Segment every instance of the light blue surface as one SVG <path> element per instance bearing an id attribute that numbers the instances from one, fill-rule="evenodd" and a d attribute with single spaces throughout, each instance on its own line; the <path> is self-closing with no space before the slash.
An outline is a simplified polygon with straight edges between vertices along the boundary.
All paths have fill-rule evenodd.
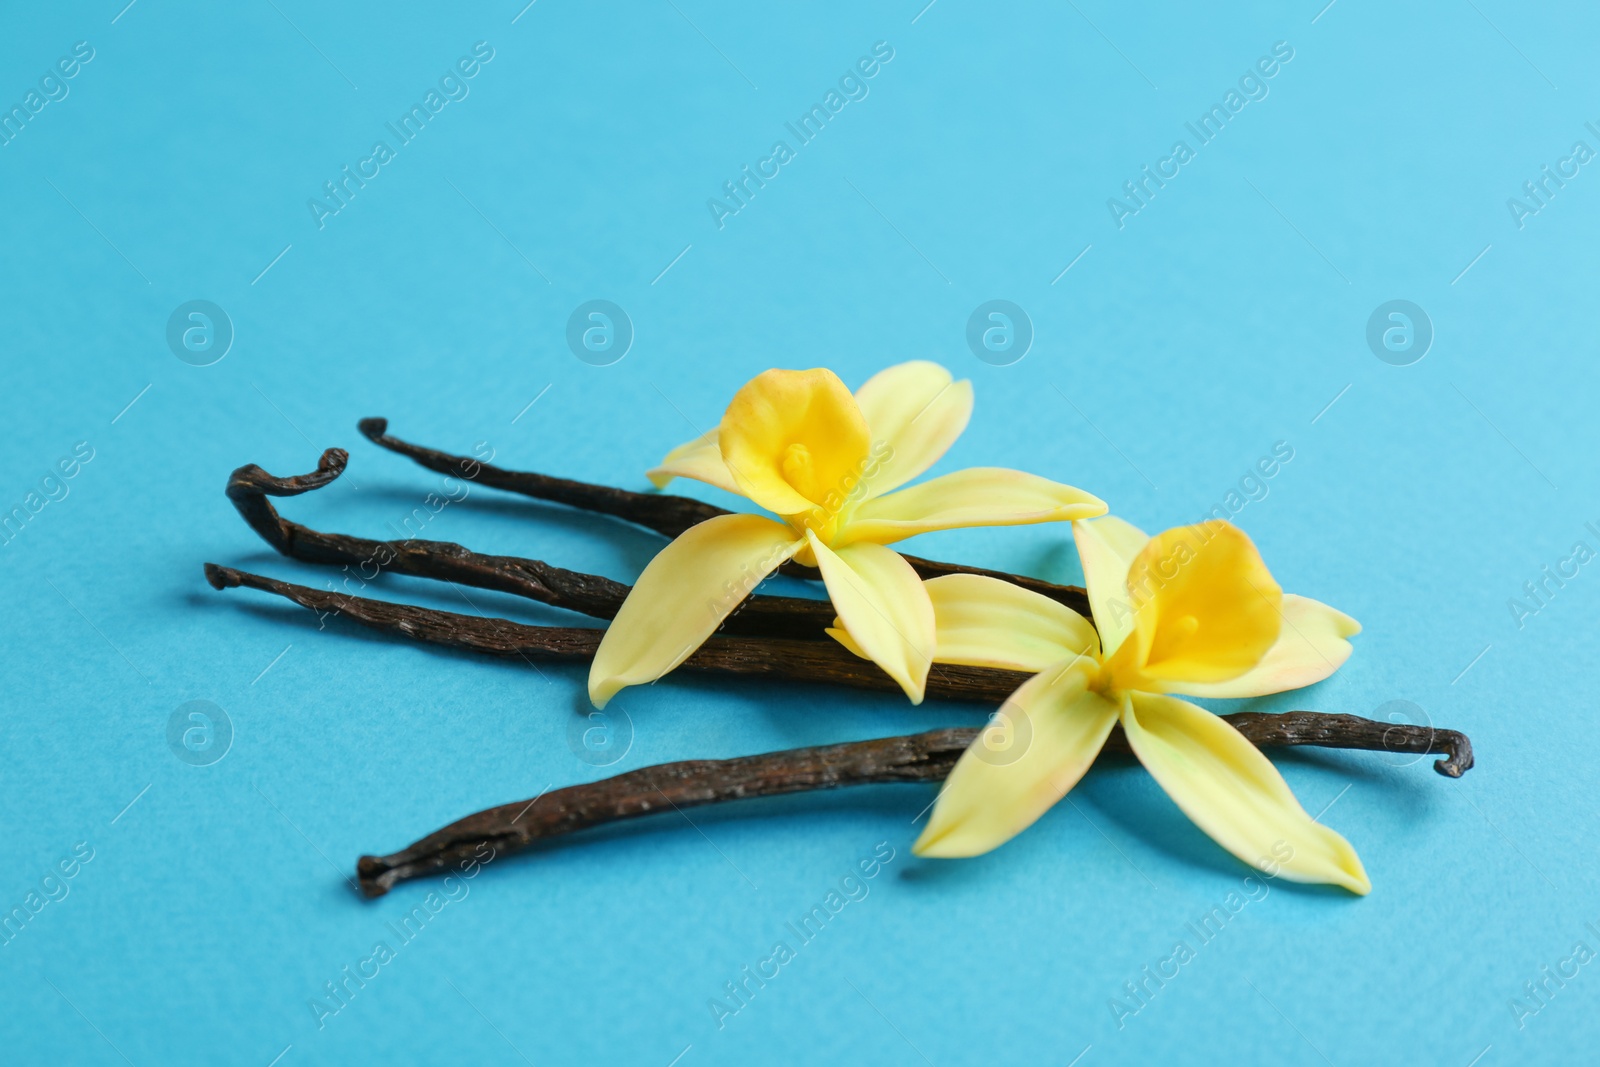
<path id="1" fill-rule="evenodd" d="M 62 860 L 76 872 L 0 951 L 0 1059 L 29 1064 L 642 1063 L 1504 1063 L 1579 1062 L 1600 1038 L 1600 963 L 1583 968 L 1519 1016 L 1511 1002 L 1584 943 L 1600 951 L 1593 724 L 1600 565 L 1585 566 L 1519 628 L 1507 602 L 1583 542 L 1600 549 L 1594 262 L 1600 176 L 1587 164 L 1519 227 L 1506 202 L 1600 126 L 1592 9 L 1472 0 L 1401 9 L 1364 2 L 1206 9 L 966 3 L 772 6 L 705 3 L 407 5 L 97 0 L 0 12 L 0 103 L 8 109 L 81 40 L 94 54 L 1 150 L 4 509 L 16 507 L 80 441 L 94 456 L 1 550 L 6 711 L 0 718 L 0 907 L 20 906 Z M 597 769 L 567 746 L 584 672 L 451 655 L 329 624 L 259 593 L 210 591 L 200 573 L 207 559 L 323 586 L 330 572 L 275 557 L 238 520 L 221 489 L 237 464 L 299 474 L 334 444 L 353 452 L 344 480 L 283 510 L 318 527 L 384 537 L 442 480 L 360 439 L 356 419 L 385 414 L 401 437 L 463 451 L 486 441 L 501 464 L 634 487 L 661 452 L 715 421 L 732 390 L 761 368 L 830 365 L 852 384 L 903 358 L 937 358 L 977 385 L 973 425 L 940 467 L 1017 465 L 1088 488 L 1147 529 L 1195 521 L 1281 441 L 1294 457 L 1238 515 L 1286 588 L 1337 604 L 1366 625 L 1349 665 L 1317 690 L 1259 703 L 1371 715 L 1397 699 L 1474 738 L 1480 766 L 1458 782 L 1409 757 L 1329 752 L 1274 756 L 1301 800 L 1356 845 L 1375 884 L 1370 898 L 1277 885 L 1201 947 L 1186 928 L 1248 873 L 1189 824 L 1136 764 L 1105 766 L 1017 841 L 975 862 L 921 862 L 908 852 L 929 787 L 878 787 L 670 816 L 487 867 L 331 1017 L 309 1006 L 439 885 L 418 882 L 366 903 L 343 881 L 360 852 L 387 851 L 469 811 L 661 760 L 743 754 L 976 721 L 973 710 L 823 689 L 670 679 L 618 698 L 635 731 L 625 759 Z M 431 520 L 425 535 L 632 579 L 660 542 L 641 531 L 478 489 Z M 721 229 L 706 202 L 770 146 L 880 40 L 894 58 Z M 720 1030 L 709 1004 L 882 841 L 895 859 Z M 1078 574 L 1065 529 L 1028 528 L 928 536 L 912 552 L 1069 580 Z M 567 315 L 592 298 L 626 308 L 637 337 L 620 363 L 592 367 L 566 348 Z M 1437 334 L 1421 362 L 1392 367 L 1366 347 L 1367 316 L 1391 298 L 1424 307 Z M 991 298 L 1017 302 L 1037 333 L 1021 362 L 993 367 L 967 349 L 967 315 Z M 166 345 L 168 315 L 197 298 L 225 308 L 237 335 L 220 363 L 186 366 Z M 235 735 L 221 762 L 192 767 L 167 746 L 168 718 L 193 699 L 225 708 Z M 494 55 L 409 145 L 385 130 L 481 40 Z M 1294 54 L 1209 145 L 1185 130 L 1278 43 Z M 395 154 L 320 230 L 306 202 L 382 138 Z M 1195 154 L 1120 230 L 1106 202 L 1181 139 Z M 1197 957 L 1120 1027 L 1110 1001 L 1183 938 Z M 468 610 L 451 589 L 384 578 L 377 594 Z M 473 593 L 482 610 L 540 622 L 561 616 L 507 597 Z"/>

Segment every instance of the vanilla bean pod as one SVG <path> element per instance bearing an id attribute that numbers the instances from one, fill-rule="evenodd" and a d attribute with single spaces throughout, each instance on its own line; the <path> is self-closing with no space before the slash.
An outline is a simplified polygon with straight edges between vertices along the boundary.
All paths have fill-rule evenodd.
<path id="1" fill-rule="evenodd" d="M 308 562 L 352 566 L 363 582 L 383 570 L 508 593 L 605 620 L 613 618 L 632 587 L 616 581 L 519 557 L 476 553 L 458 544 L 417 539 L 381 540 L 325 533 L 283 518 L 267 498 L 294 496 L 324 488 L 344 472 L 349 456 L 343 449 L 328 449 L 320 458 L 315 473 L 277 478 L 255 464 L 243 465 L 230 475 L 225 492 L 241 516 L 262 539 L 285 556 Z M 824 632 L 836 615 L 829 601 L 753 594 L 725 620 L 722 632 L 759 636 L 799 638 L 833 642 Z M 451 473 L 468 477 L 460 468 Z"/>
<path id="2" fill-rule="evenodd" d="M 431 644 L 531 662 L 552 660 L 591 661 L 605 631 L 597 628 L 539 626 L 365 598 L 289 583 L 207 562 L 204 575 L 216 590 L 245 587 L 282 596 L 325 617 L 341 617 L 374 629 Z M 791 681 L 835 683 L 860 689 L 899 692 L 899 686 L 875 664 L 854 655 L 829 637 L 819 641 L 731 634 L 712 636 L 679 669 Z M 927 688 L 928 697 L 998 704 L 1028 677 L 1025 673 L 938 663 L 930 671 Z"/>
<path id="3" fill-rule="evenodd" d="M 494 807 L 463 818 L 388 856 L 362 855 L 356 867 L 360 887 L 368 897 L 381 896 L 399 882 L 432 874 L 446 874 L 484 860 L 484 846 L 495 858 L 527 848 L 534 843 L 606 823 L 735 800 L 875 783 L 942 781 L 983 728 L 966 727 L 720 760 L 692 760 L 657 764 L 604 779 L 548 792 L 534 798 Z M 1462 734 L 1419 726 L 1400 726 L 1353 716 L 1294 711 L 1281 714 L 1239 713 L 1222 717 L 1259 747 L 1304 745 L 1390 752 L 1447 754 L 1434 765 L 1441 774 L 1458 777 L 1473 765 L 1470 741 Z M 1125 755 L 1131 752 L 1121 727 L 1115 727 L 1102 751 Z"/>
<path id="4" fill-rule="evenodd" d="M 388 419 L 373 417 L 360 420 L 358 430 L 375 444 L 407 457 L 427 469 L 464 478 L 468 470 L 475 471 L 469 479 L 494 488 L 620 518 L 673 538 L 698 523 L 730 512 L 714 505 L 672 494 L 636 492 L 529 472 L 510 471 L 478 460 L 412 444 L 387 434 Z M 1086 593 L 1082 587 L 1061 585 L 1021 575 L 936 561 L 902 554 L 921 578 L 927 579 L 955 573 L 980 575 L 1007 581 L 1051 598 L 1087 617 L 1091 614 Z M 784 574 L 817 579 L 818 571 L 790 562 L 779 569 Z"/>
<path id="5" fill-rule="evenodd" d="M 204 574 L 215 589 L 245 587 L 281 596 L 322 615 L 337 615 L 379 630 L 430 643 L 498 656 L 580 661 L 591 659 L 604 631 L 594 628 L 544 627 L 351 596 L 300 586 L 207 562 Z M 1463 733 L 1418 725 L 1381 723 L 1354 716 L 1299 711 L 1281 714 L 1242 712 L 1222 716 L 1259 747 L 1306 745 L 1448 755 L 1434 765 L 1443 776 L 1458 777 L 1474 763 L 1470 741 Z M 715 636 L 682 665 L 700 671 L 831 683 L 889 692 L 899 687 L 874 664 L 855 656 L 836 643 Z M 935 664 L 928 679 L 928 697 L 998 704 L 1030 676 L 1024 673 L 963 665 Z M 1109 743 L 1113 752 L 1127 749 L 1118 727 Z"/>

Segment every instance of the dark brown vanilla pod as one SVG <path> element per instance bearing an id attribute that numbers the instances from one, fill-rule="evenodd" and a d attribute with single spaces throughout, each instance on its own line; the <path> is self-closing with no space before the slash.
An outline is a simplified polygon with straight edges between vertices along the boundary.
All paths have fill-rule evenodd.
<path id="1" fill-rule="evenodd" d="M 359 420 L 358 430 L 375 444 L 409 458 L 428 469 L 473 480 L 498 489 L 623 519 L 672 538 L 707 519 L 731 513 L 726 509 L 689 498 L 663 493 L 629 491 L 530 472 L 509 471 L 474 459 L 416 445 L 389 435 L 387 418 L 375 417 Z M 923 580 L 951 574 L 972 574 L 1003 580 L 1058 601 L 1088 618 L 1091 614 L 1086 592 L 1082 587 L 1061 585 L 1022 575 L 925 559 L 900 553 Z M 817 579 L 818 571 L 791 562 L 780 568 L 782 574 Z"/>
<path id="2" fill-rule="evenodd" d="M 318 614 L 319 620 L 338 616 L 374 629 L 425 643 L 502 657 L 585 662 L 592 659 L 604 631 L 596 628 L 534 626 L 505 619 L 468 615 L 320 590 L 209 563 L 205 565 L 206 580 L 217 590 L 242 587 L 279 595 Z M 1417 725 L 1377 723 L 1355 716 L 1301 712 L 1274 714 L 1242 712 L 1223 716 L 1258 746 L 1303 745 L 1448 755 L 1434 765 L 1440 774 L 1457 778 L 1474 763 L 1470 741 L 1463 733 Z M 838 684 L 868 690 L 899 692 L 899 686 L 870 661 L 861 659 L 832 640 L 821 642 L 716 634 L 681 666 L 694 671 Z M 952 664 L 935 664 L 928 675 L 928 698 L 999 704 L 1031 676 L 1026 673 Z"/>
<path id="3" fill-rule="evenodd" d="M 467 816 L 388 856 L 363 855 L 356 864 L 359 883 L 367 897 L 380 897 L 400 882 L 433 874 L 447 874 L 483 861 L 486 847 L 495 858 L 525 849 L 537 842 L 607 823 L 728 801 L 876 783 L 943 781 L 983 728 L 966 727 L 720 760 L 688 760 L 654 765 L 593 782 L 547 792 L 532 799 L 501 805 Z M 1434 765 L 1441 774 L 1457 778 L 1473 765 L 1470 741 L 1462 734 L 1419 726 L 1403 726 L 1346 715 L 1296 711 L 1279 714 L 1239 713 L 1222 717 L 1258 747 L 1317 746 L 1388 752 L 1448 754 Z M 1119 724 L 1102 750 L 1124 755 L 1131 751 Z"/>
<path id="4" fill-rule="evenodd" d="M 207 579 L 216 590 L 245 587 L 282 596 L 325 617 L 333 616 L 425 643 L 503 657 L 583 662 L 591 659 L 604 631 L 596 628 L 544 627 L 358 597 L 307 587 L 209 563 L 204 566 Z M 1348 715 L 1299 712 L 1276 714 L 1242 712 L 1221 716 L 1259 747 L 1305 745 L 1409 753 L 1441 753 L 1447 756 L 1434 765 L 1441 775 L 1457 778 L 1474 764 L 1470 740 L 1460 732 L 1417 725 L 1384 723 Z M 898 685 L 871 662 L 855 656 L 836 643 L 716 635 L 708 641 L 682 665 L 703 672 L 844 685 L 865 690 L 899 692 Z M 930 698 L 999 704 L 1031 676 L 1024 673 L 965 665 L 935 664 L 929 674 L 927 694 Z M 1127 749 L 1119 726 L 1112 733 L 1113 752 Z"/>
<path id="5" fill-rule="evenodd" d="M 597 628 L 536 626 L 503 619 L 457 613 L 318 590 L 207 562 L 204 575 L 216 590 L 245 587 L 284 597 L 318 614 L 319 623 L 333 616 L 419 642 L 530 662 L 561 660 L 579 662 L 591 661 L 605 631 Z M 820 641 L 719 633 L 700 646 L 678 669 L 716 674 L 838 684 L 860 689 L 899 693 L 901 688 L 873 662 L 857 657 L 829 637 Z M 997 704 L 1029 677 L 1024 673 L 938 663 L 930 670 L 926 691 L 931 698 Z"/>
<path id="6" fill-rule="evenodd" d="M 344 472 L 349 458 L 345 449 L 330 449 L 322 454 L 315 473 L 279 478 L 252 463 L 232 472 L 225 491 L 239 513 L 258 535 L 281 554 L 307 562 L 355 567 L 355 576 L 364 583 L 384 571 L 496 590 L 604 620 L 613 618 L 632 587 L 603 577 L 559 568 L 537 560 L 473 552 L 458 544 L 417 539 L 379 540 L 321 532 L 282 517 L 267 497 L 296 496 L 328 486 Z M 752 594 L 725 622 L 721 632 L 833 642 L 824 632 L 836 616 L 832 605 L 824 600 Z M 464 479 L 472 477 L 465 468 L 455 467 L 449 473 Z"/>

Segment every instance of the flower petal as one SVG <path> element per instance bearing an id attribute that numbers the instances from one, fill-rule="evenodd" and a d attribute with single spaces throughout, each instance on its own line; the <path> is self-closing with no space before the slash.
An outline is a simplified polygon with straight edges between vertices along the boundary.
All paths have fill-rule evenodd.
<path id="1" fill-rule="evenodd" d="M 926 532 L 974 526 L 1008 526 L 1080 519 L 1105 513 L 1106 505 L 1101 500 L 1077 488 L 1023 472 L 1001 468 L 972 468 L 948 474 L 888 495 L 865 501 L 846 519 L 839 533 L 839 543 L 866 541 L 885 544 Z"/>
<path id="2" fill-rule="evenodd" d="M 887 368 L 870 379 L 855 394 L 871 432 L 874 464 L 864 480 L 868 497 L 891 491 L 932 467 L 968 425 L 974 403 L 971 381 L 954 382 L 950 371 L 930 361 L 912 361 Z"/>
<path id="3" fill-rule="evenodd" d="M 934 662 L 980 666 L 1036 673 L 1081 656 L 1095 656 L 1098 652 L 1098 637 L 1090 621 L 1058 602 L 1005 581 L 977 575 L 954 574 L 923 581 L 933 607 L 936 627 Z M 859 658 L 869 658 L 837 620 L 826 632 Z"/>
<path id="4" fill-rule="evenodd" d="M 1079 554 L 1092 613 L 1104 654 L 1110 656 L 1134 628 L 1134 608 L 1128 597 L 1126 582 L 1129 566 L 1150 539 L 1148 535 L 1117 516 L 1107 515 L 1101 518 L 1073 522 L 1073 533 Z"/>
<path id="5" fill-rule="evenodd" d="M 825 628 L 824 632 L 834 639 L 857 657 L 864 659 L 871 659 L 866 653 L 842 627 L 841 621 L 836 616 L 833 627 Z"/>
<path id="6" fill-rule="evenodd" d="M 1249 537 L 1232 523 L 1215 520 L 1168 530 L 1151 539 L 1129 566 L 1127 590 L 1135 604 L 1134 637 L 1112 666 L 1125 688 L 1170 688 L 1182 682 L 1211 683 L 1236 678 L 1257 665 L 1281 634 L 1281 591 Z M 1155 685 L 1129 684 L 1135 675 Z"/>
<path id="7" fill-rule="evenodd" d="M 1097 656 L 1099 644 L 1095 629 L 1087 619 L 1056 601 L 1003 580 L 968 574 L 951 574 L 923 582 L 933 606 L 936 624 L 935 662 L 1001 668 L 1035 673 L 1078 656 Z"/>
<path id="8" fill-rule="evenodd" d="M 665 488 L 676 476 L 692 478 L 734 493 L 741 493 L 723 460 L 718 443 L 718 430 L 714 429 L 670 451 L 658 466 L 647 472 L 647 476 L 657 489 Z"/>
<path id="9" fill-rule="evenodd" d="M 1351 654 L 1352 647 L 1348 639 L 1361 631 L 1360 623 L 1322 602 L 1292 594 L 1284 594 L 1282 600 L 1282 628 L 1278 640 L 1255 667 L 1239 677 L 1216 683 L 1172 683 L 1170 691 L 1198 697 L 1229 698 L 1255 697 L 1294 690 L 1323 680 L 1336 671 Z"/>
<path id="10" fill-rule="evenodd" d="M 947 777 L 928 823 L 912 850 L 918 855 L 945 858 L 977 856 L 994 849 L 1028 827 L 1071 790 L 1094 761 L 1117 719 L 1118 705 L 1087 688 L 1096 667 L 1091 660 L 1079 659 L 1036 675 L 1012 694 Z"/>
<path id="11" fill-rule="evenodd" d="M 719 450 L 740 492 L 758 504 L 780 515 L 794 515 L 820 508 L 836 512 L 850 496 L 867 469 L 870 440 L 868 425 L 853 395 L 830 369 L 819 368 L 801 371 L 776 369 L 763 372 L 740 389 L 728 406 L 719 428 Z"/>
<path id="12" fill-rule="evenodd" d="M 896 681 L 915 704 L 922 701 L 935 645 L 935 623 L 932 605 L 920 579 L 908 563 L 892 550 L 876 544 L 853 545 L 834 551 L 809 531 L 807 536 L 837 615 L 856 646 Z"/>
<path id="13" fill-rule="evenodd" d="M 1219 844 L 1244 862 L 1296 882 L 1335 884 L 1362 895 L 1370 891 L 1370 881 L 1352 846 L 1340 834 L 1310 819 L 1272 763 L 1225 720 L 1190 703 L 1165 695 L 1129 693 L 1121 719 L 1134 753 L 1186 815 Z"/>
<path id="14" fill-rule="evenodd" d="M 620 688 L 650 682 L 668 673 L 690 656 L 765 576 L 789 558 L 804 544 L 789 527 L 761 516 L 736 514 L 713 517 L 687 530 L 658 553 L 643 572 L 606 631 L 592 663 L 588 686 L 591 702 L 601 708 Z"/>

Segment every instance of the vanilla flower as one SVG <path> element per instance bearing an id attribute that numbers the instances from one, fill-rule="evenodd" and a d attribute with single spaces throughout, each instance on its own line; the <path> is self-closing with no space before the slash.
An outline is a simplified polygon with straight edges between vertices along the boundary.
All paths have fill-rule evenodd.
<path id="1" fill-rule="evenodd" d="M 672 451 L 650 475 L 658 487 L 682 475 L 740 494 L 779 518 L 750 514 L 719 515 L 685 531 L 648 564 L 604 636 L 589 675 L 589 698 L 600 707 L 622 688 L 657 680 L 687 659 L 765 576 L 790 559 L 819 569 L 840 623 L 858 649 L 891 676 L 915 703 L 921 700 L 935 645 L 934 610 L 927 591 L 910 564 L 886 545 L 920 533 L 956 528 L 1065 521 L 1105 514 L 1104 502 L 1071 486 L 1004 468 L 971 468 L 898 489 L 933 465 L 966 427 L 972 408 L 971 385 L 933 363 L 916 361 L 883 370 L 852 395 L 832 370 L 768 370 L 738 390 L 717 428 Z"/>
<path id="2" fill-rule="evenodd" d="M 1215 520 L 1149 537 L 1116 517 L 1074 524 L 1095 625 L 1061 604 L 1003 581 L 966 574 L 926 582 L 937 616 L 937 661 L 1037 672 L 1012 695 L 951 772 L 914 851 L 929 857 L 968 857 L 990 851 L 1029 826 L 1079 782 L 1119 720 L 1136 756 L 1190 819 L 1236 857 L 1294 881 L 1335 884 L 1362 895 L 1371 887 L 1359 858 L 1344 837 L 1309 817 L 1272 763 L 1223 718 L 1170 694 L 1204 697 L 1252 697 L 1295 689 L 1327 678 L 1347 659 L 1358 623 L 1324 603 L 1282 592 L 1249 538 L 1234 525 Z"/>

